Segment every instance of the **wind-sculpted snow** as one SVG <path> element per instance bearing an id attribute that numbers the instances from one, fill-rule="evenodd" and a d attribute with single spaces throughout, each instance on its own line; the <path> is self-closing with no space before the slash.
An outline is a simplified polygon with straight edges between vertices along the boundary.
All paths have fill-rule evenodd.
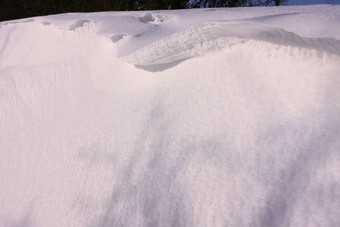
<path id="1" fill-rule="evenodd" d="M 340 56 L 340 41 L 333 38 L 303 38 L 298 35 L 280 28 L 270 27 L 262 24 L 239 22 L 229 22 L 217 21 L 215 22 L 207 22 L 194 26 L 187 30 L 179 32 L 157 41 L 130 54 L 123 57 L 123 59 L 139 67 L 146 68 L 154 68 L 158 65 L 168 65 L 195 57 L 202 56 L 207 54 L 225 49 L 235 48 L 250 41 L 267 42 L 283 46 L 288 46 L 307 49 L 314 49 L 323 52 L 334 54 Z"/>
<path id="2" fill-rule="evenodd" d="M 339 210 L 340 204 L 340 117 L 340 58 L 338 28 L 339 7 L 317 6 L 311 7 L 288 7 L 167 11 L 155 12 L 112 12 L 88 14 L 63 14 L 0 23 L 0 226 L 179 226 L 324 226 L 329 227 L 340 226 Z M 326 29 L 320 24 L 334 17 L 334 24 L 327 24 Z M 299 19 L 297 24 L 291 22 L 290 16 Z M 315 18 L 311 26 L 305 18 Z M 305 30 L 298 31 L 302 23 Z"/>

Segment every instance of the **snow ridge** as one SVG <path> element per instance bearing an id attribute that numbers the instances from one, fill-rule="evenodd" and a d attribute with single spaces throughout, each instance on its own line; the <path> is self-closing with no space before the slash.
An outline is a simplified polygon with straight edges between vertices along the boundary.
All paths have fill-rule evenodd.
<path id="1" fill-rule="evenodd" d="M 205 55 L 209 53 L 232 48 L 243 44 L 251 40 L 271 43 L 279 45 L 310 49 L 314 49 L 323 52 L 334 54 L 340 56 L 340 41 L 333 38 L 304 38 L 292 32 L 288 32 L 283 29 L 256 23 L 244 22 L 209 21 L 192 27 L 186 30 L 171 35 L 155 42 L 132 53 L 122 57 L 122 59 L 132 64 L 140 67 L 145 66 L 166 64 L 179 62 L 187 59 Z"/>

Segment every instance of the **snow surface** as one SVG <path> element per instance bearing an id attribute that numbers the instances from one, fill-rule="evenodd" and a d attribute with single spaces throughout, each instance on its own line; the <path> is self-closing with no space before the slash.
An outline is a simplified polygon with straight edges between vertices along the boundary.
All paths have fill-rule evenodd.
<path id="1" fill-rule="evenodd" d="M 324 226 L 340 226 L 340 6 L 321 5 L 315 6 L 183 10 L 177 11 L 76 13 L 0 22 L 0 226 Z"/>
<path id="2" fill-rule="evenodd" d="M 340 0 L 285 0 L 279 5 L 308 5 L 325 4 L 340 4 Z"/>

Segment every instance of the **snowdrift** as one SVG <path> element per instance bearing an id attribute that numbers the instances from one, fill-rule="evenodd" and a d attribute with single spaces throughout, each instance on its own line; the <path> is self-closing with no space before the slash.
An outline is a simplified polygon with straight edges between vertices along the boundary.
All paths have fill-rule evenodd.
<path id="1" fill-rule="evenodd" d="M 339 226 L 340 185 L 340 6 L 315 6 L 139 12 L 113 12 L 54 15 L 0 23 L 0 226 Z"/>

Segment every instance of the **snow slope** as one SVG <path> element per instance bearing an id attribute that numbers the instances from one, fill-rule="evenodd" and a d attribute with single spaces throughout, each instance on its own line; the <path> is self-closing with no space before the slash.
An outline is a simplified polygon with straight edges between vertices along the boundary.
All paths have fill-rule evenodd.
<path id="1" fill-rule="evenodd" d="M 113 12 L 54 15 L 0 23 L 0 226 L 340 226 L 340 89 L 340 6 L 311 6 L 222 9 L 140 12 Z"/>

